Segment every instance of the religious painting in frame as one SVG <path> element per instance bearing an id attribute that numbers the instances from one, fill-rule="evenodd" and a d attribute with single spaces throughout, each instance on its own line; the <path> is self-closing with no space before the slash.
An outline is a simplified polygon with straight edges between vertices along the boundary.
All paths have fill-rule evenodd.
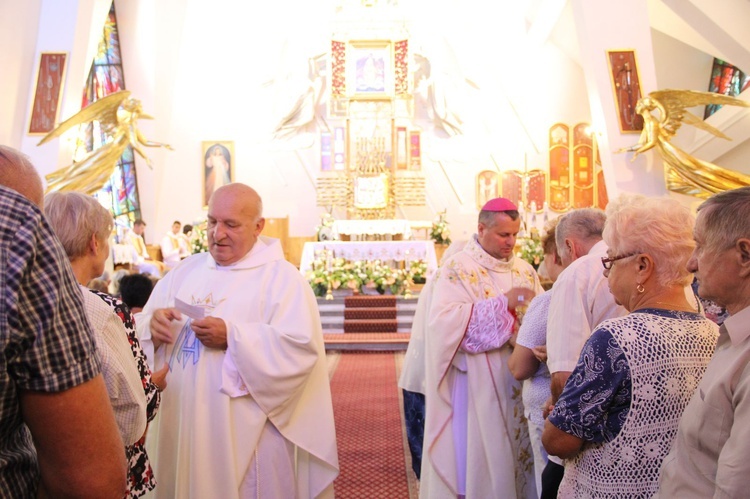
<path id="1" fill-rule="evenodd" d="M 491 170 L 484 170 L 479 173 L 477 177 L 476 194 L 477 204 L 478 210 L 482 208 L 486 202 L 499 196 L 498 173 Z"/>
<path id="2" fill-rule="evenodd" d="M 351 99 L 375 100 L 382 99 L 392 99 L 394 91 L 394 66 L 391 42 L 386 40 L 372 40 L 368 41 L 350 41 L 346 60 L 347 66 L 347 79 L 346 88 Z"/>
<path id="3" fill-rule="evenodd" d="M 628 49 L 621 50 L 607 50 L 607 56 L 615 101 L 617 107 L 619 128 L 622 133 L 639 133 L 643 128 L 643 118 L 636 111 L 636 105 L 641 96 L 641 89 L 635 51 Z"/>
<path id="4" fill-rule="evenodd" d="M 207 207 L 210 197 L 214 191 L 220 187 L 234 181 L 234 141 L 202 141 L 202 154 L 203 166 L 202 170 L 203 184 L 203 205 Z"/>
<path id="5" fill-rule="evenodd" d="M 389 176 L 384 172 L 379 175 L 359 176 L 354 179 L 354 207 L 357 209 L 371 210 L 376 209 L 384 209 L 388 207 L 389 203 Z"/>
<path id="6" fill-rule="evenodd" d="M 43 135 L 53 130 L 57 123 L 63 84 L 65 76 L 67 53 L 63 52 L 42 52 L 40 58 L 36 79 L 34 95 L 31 109 L 28 133 L 32 135 Z"/>

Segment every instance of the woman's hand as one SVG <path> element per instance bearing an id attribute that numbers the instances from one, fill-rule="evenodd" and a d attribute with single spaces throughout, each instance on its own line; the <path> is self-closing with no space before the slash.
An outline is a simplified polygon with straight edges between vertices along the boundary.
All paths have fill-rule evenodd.
<path id="1" fill-rule="evenodd" d="M 546 345 L 541 345 L 531 349 L 535 357 L 538 361 L 542 363 L 546 363 L 547 359 L 547 349 Z"/>
<path id="2" fill-rule="evenodd" d="M 151 376 L 151 381 L 157 388 L 161 392 L 166 388 L 167 384 L 167 375 L 169 370 L 169 366 L 166 362 L 163 367 L 157 371 L 152 371 Z"/>

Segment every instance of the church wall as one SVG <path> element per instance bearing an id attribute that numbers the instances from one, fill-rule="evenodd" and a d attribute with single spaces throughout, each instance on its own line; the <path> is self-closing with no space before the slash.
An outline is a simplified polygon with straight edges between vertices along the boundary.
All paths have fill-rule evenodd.
<path id="1" fill-rule="evenodd" d="M 707 91 L 714 57 L 658 31 L 652 30 L 654 41 L 654 54 L 659 89 L 674 88 Z M 721 139 L 714 139 L 705 147 L 700 147 L 694 151 L 696 143 L 704 143 L 707 134 L 691 126 L 684 126 L 680 128 L 674 140 L 676 144 L 700 158 L 745 174 L 750 174 L 750 140 L 745 140 L 740 129 L 732 127 L 725 129 L 721 125 L 726 119 L 723 115 L 740 110 L 730 108 L 721 110 L 708 119 L 713 126 L 719 126 L 733 141 L 727 142 Z M 698 117 L 703 118 L 704 106 L 699 106 L 690 110 Z M 730 149 L 725 154 L 721 151 L 726 149 Z"/>
<path id="2" fill-rule="evenodd" d="M 116 1 L 127 87 L 156 120 L 141 120 L 140 127 L 147 138 L 172 144 L 176 150 L 146 149 L 156 166 L 151 171 L 139 157 L 136 161 L 143 216 L 148 222 L 147 241 L 156 243 L 176 218 L 186 224 L 204 218 L 201 141 L 231 140 L 235 142 L 235 179 L 256 187 L 264 199 L 266 217 L 289 218 L 289 234 L 300 242 L 312 235 L 325 208 L 315 206 L 315 180 L 319 170 L 319 126 L 309 126 L 289 140 L 272 140 L 273 129 L 311 82 L 307 78 L 309 59 L 327 51 L 332 34 L 343 27 L 334 23 L 334 4 L 288 0 L 264 5 L 262 13 L 250 4 L 224 0 L 206 2 L 198 0 Z M 455 239 L 467 238 L 476 228 L 475 180 L 479 170 L 547 168 L 547 131 L 553 123 L 591 122 L 589 93 L 581 62 L 554 44 L 529 45 L 519 42 L 526 22 L 521 12 L 511 13 L 500 20 L 482 14 L 487 4 L 477 0 L 456 4 L 446 1 L 425 6 L 418 2 L 400 2 L 406 13 L 400 18 L 410 25 L 410 50 L 431 60 L 434 81 L 441 85 L 452 107 L 463 118 L 463 135 L 449 136 L 436 126 L 422 88 L 415 94 L 415 117 L 409 128 L 422 130 L 423 170 L 427 180 L 427 207 L 406 207 L 396 214 L 413 220 L 429 220 L 445 209 Z M 16 97 L 14 114 L 24 114 L 10 125 L 0 127 L 0 139 L 27 152 L 45 174 L 69 159 L 64 143 L 44 151 L 34 147 L 39 138 L 26 136 L 30 90 L 38 58 L 37 39 L 49 39 L 56 50 L 73 47 L 77 58 L 87 60 L 76 64 L 77 81 L 68 73 L 61 119 L 69 116 L 80 97 L 92 38 L 84 28 L 86 10 L 92 29 L 106 13 L 107 0 L 65 0 L 75 14 L 62 25 L 46 30 L 45 38 L 24 30 L 19 42 L 24 55 L 12 59 L 10 66 L 18 77 L 2 79 L 0 103 L 7 109 L 10 93 Z M 710 57 L 652 30 L 657 84 L 704 89 Z M 0 13 L 9 12 L 31 27 L 38 10 L 54 10 L 44 0 L 25 2 L 2 2 Z M 732 152 L 721 159 L 742 164 L 742 154 Z M 634 176 L 628 185 L 629 191 L 649 182 Z M 634 143 L 639 136 L 631 133 L 623 145 Z M 11 26 L 3 14 L 0 27 Z M 3 111 L 0 124 L 11 121 Z M 382 32 L 383 20 L 372 22 Z"/>
<path id="3" fill-rule="evenodd" d="M 291 237 L 311 237 L 325 208 L 315 206 L 315 180 L 319 171 L 319 130 L 304 131 L 288 141 L 271 141 L 272 130 L 305 88 L 309 58 L 327 51 L 331 33 L 325 13 L 302 2 L 288 1 L 276 6 L 279 15 L 262 18 L 230 9 L 227 2 L 204 3 L 187 1 L 145 8 L 137 2 L 117 3 L 127 85 L 143 101 L 145 111 L 157 117 L 155 123 L 141 122 L 147 137 L 174 145 L 175 151 L 149 151 L 157 166 L 152 172 L 138 162 L 139 186 L 144 217 L 149 223 L 149 239 L 160 236 L 176 218 L 186 223 L 205 216 L 201 201 L 202 140 L 231 140 L 235 142 L 235 179 L 256 187 L 263 197 L 266 217 L 289 217 Z M 456 42 L 468 34 L 455 28 L 445 40 L 436 41 L 437 33 L 412 40 L 412 48 L 433 57 L 433 65 L 454 70 L 453 61 L 441 61 L 437 47 L 454 44 L 456 53 L 461 55 L 459 71 L 479 89 L 467 84 L 464 95 L 453 94 L 453 101 L 461 101 L 466 130 L 463 136 L 447 137 L 428 119 L 414 119 L 413 128 L 422 129 L 423 168 L 427 179 L 427 207 L 405 207 L 397 216 L 428 221 L 445 208 L 456 238 L 468 237 L 476 227 L 475 176 L 480 170 L 500 168 L 547 167 L 547 130 L 551 124 L 561 121 L 573 124 L 590 119 L 580 67 L 550 44 L 535 49 L 533 58 L 526 53 L 504 58 L 502 42 L 494 32 L 473 32 L 471 48 Z M 168 70 L 158 70 L 163 60 Z M 422 24 L 415 32 L 426 32 Z"/>
<path id="4" fill-rule="evenodd" d="M 42 0 L 29 0 L 24 2 L 10 1 L 0 1 L 0 66 L 3 76 L 0 80 L 0 144 L 15 145 L 19 144 L 28 126 L 29 94 L 34 83 L 35 73 L 39 58 L 36 54 L 36 40 Z"/>

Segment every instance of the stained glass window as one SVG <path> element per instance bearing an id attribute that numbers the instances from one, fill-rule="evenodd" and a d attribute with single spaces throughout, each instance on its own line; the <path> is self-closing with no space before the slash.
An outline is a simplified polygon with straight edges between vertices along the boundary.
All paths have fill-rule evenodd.
<path id="1" fill-rule="evenodd" d="M 745 74 L 736 67 L 722 60 L 715 58 L 708 90 L 717 93 L 734 97 L 738 96 L 741 92 L 750 86 L 750 75 Z M 723 106 L 716 104 L 710 104 L 705 107 L 704 119 L 706 119 L 720 109 Z"/>
<path id="2" fill-rule="evenodd" d="M 103 33 L 83 93 L 82 108 L 112 93 L 125 89 L 124 75 L 122 65 L 114 2 L 113 2 L 103 28 Z M 140 218 L 140 210 L 133 151 L 129 145 L 125 150 L 108 182 L 95 196 L 114 216 L 118 233 L 125 227 L 130 227 L 135 219 Z M 76 158 L 100 147 L 108 139 L 103 133 L 98 122 L 94 121 L 87 126 L 79 137 L 76 149 Z"/>

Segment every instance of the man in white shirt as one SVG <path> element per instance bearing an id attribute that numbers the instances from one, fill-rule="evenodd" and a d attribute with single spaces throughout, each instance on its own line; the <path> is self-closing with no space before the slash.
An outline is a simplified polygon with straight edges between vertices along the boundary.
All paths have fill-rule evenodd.
<path id="1" fill-rule="evenodd" d="M 561 218 L 556 229 L 556 245 L 563 264 L 566 268 L 559 276 L 553 288 L 549 311 L 547 341 L 548 359 L 547 363 L 551 376 L 551 388 L 553 403 L 557 400 L 570 374 L 577 364 L 582 347 L 596 326 L 603 320 L 627 314 L 624 308 L 616 304 L 603 273 L 601 258 L 607 256 L 607 247 L 601 237 L 606 219 L 604 212 L 591 208 L 573 210 Z"/>
<path id="2" fill-rule="evenodd" d="M 181 222 L 174 220 L 171 230 L 166 233 L 161 242 L 162 259 L 166 270 L 170 270 L 176 266 L 182 259 L 191 256 L 184 239 L 181 236 Z"/>
<path id="3" fill-rule="evenodd" d="M 624 315 L 628 312 L 615 302 L 603 273 L 601 258 L 607 256 L 607 246 L 601 238 L 606 218 L 604 212 L 598 209 L 586 208 L 572 211 L 560 218 L 556 230 L 556 246 L 565 270 L 561 272 L 553 287 L 549 307 L 547 330 L 547 366 L 551 375 L 551 397 L 548 405 L 554 405 L 560 395 L 567 380 L 577 363 L 582 347 L 597 325 L 603 320 Z M 543 496 L 556 496 L 556 489 L 563 477 L 563 466 L 550 460 L 542 473 Z"/>
<path id="4" fill-rule="evenodd" d="M 699 206 L 694 232 L 696 247 L 686 267 L 696 275 L 699 295 L 726 308 L 730 315 L 723 323 L 714 355 L 680 421 L 677 436 L 670 453 L 663 461 L 660 478 L 659 498 L 688 497 L 747 498 L 750 472 L 750 376 L 750 249 L 750 186 L 716 194 Z"/>

